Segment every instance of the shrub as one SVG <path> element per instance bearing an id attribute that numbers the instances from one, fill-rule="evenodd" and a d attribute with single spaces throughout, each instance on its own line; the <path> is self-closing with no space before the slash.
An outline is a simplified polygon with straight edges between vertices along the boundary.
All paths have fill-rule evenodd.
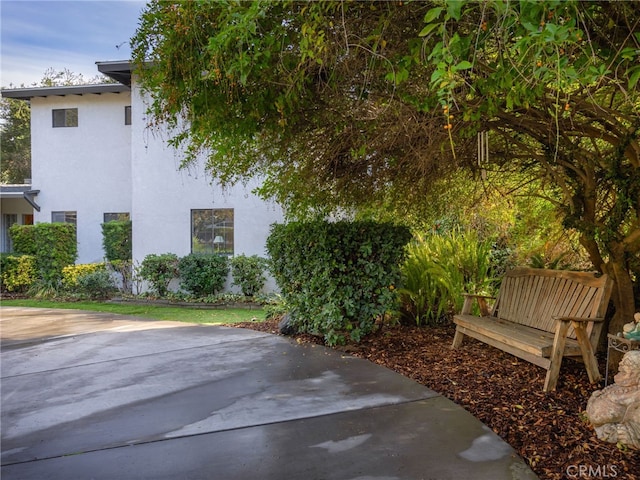
<path id="1" fill-rule="evenodd" d="M 266 260 L 256 255 L 250 256 L 240 255 L 231 258 L 231 267 L 234 284 L 241 288 L 243 295 L 248 297 L 252 297 L 260 291 L 266 282 L 266 278 L 264 274 L 266 264 Z"/>
<path id="2" fill-rule="evenodd" d="M 113 293 L 117 291 L 114 281 L 110 273 L 104 269 L 99 269 L 91 272 L 85 273 L 77 277 L 77 292 L 85 295 L 93 299 L 102 299 L 109 298 Z"/>
<path id="3" fill-rule="evenodd" d="M 169 284 L 172 279 L 178 276 L 178 258 L 175 254 L 169 253 L 159 255 L 153 254 L 148 255 L 143 259 L 139 273 L 140 277 L 150 283 L 152 288 L 159 296 L 164 297 L 167 293 Z"/>
<path id="4" fill-rule="evenodd" d="M 109 261 L 129 261 L 132 257 L 132 223 L 129 219 L 124 221 L 112 221 L 102 224 L 103 246 L 105 253 L 105 258 Z"/>
<path id="5" fill-rule="evenodd" d="M 10 227 L 10 233 L 15 252 L 21 254 L 33 255 L 36 259 L 36 265 L 38 280 L 49 286 L 53 285 L 60 281 L 63 267 L 74 264 L 77 255 L 76 226 L 69 223 L 40 223 L 35 225 L 14 225 Z"/>
<path id="6" fill-rule="evenodd" d="M 193 294 L 199 296 L 204 296 L 213 294 L 222 289 L 224 286 L 229 270 L 227 257 L 214 254 L 201 254 L 193 253 L 181 258 L 178 264 L 178 269 L 181 280 L 181 287 Z"/>
<path id="7" fill-rule="evenodd" d="M 0 256 L 1 287 L 3 291 L 14 292 L 25 292 L 37 281 L 37 273 L 35 257 L 31 255 L 24 255 L 2 254 Z"/>
<path id="8" fill-rule="evenodd" d="M 314 221 L 306 223 L 295 222 L 284 225 L 274 225 L 267 241 L 267 249 L 271 259 L 270 266 L 285 302 L 292 307 L 290 313 L 294 327 L 299 331 L 323 335 L 328 344 L 344 343 L 348 338 L 356 342 L 375 328 L 375 322 L 394 309 L 396 300 L 395 288 L 400 280 L 400 264 L 404 256 L 404 247 L 411 237 L 409 229 L 388 223 L 360 222 L 335 222 Z"/>
<path id="9" fill-rule="evenodd" d="M 71 265 L 67 266 L 62 269 L 62 276 L 61 283 L 64 288 L 70 290 L 74 290 L 78 285 L 79 278 L 90 273 L 106 269 L 105 263 L 93 263 L 91 264 L 85 264 Z"/>
<path id="10" fill-rule="evenodd" d="M 401 311 L 405 319 L 410 319 L 419 325 L 436 323 L 462 307 L 463 293 L 492 293 L 492 279 L 490 275 L 491 242 L 479 240 L 475 231 L 462 232 L 452 231 L 443 235 L 435 234 L 424 237 L 418 236 L 408 249 L 407 257 L 402 267 L 404 285 L 400 290 Z"/>

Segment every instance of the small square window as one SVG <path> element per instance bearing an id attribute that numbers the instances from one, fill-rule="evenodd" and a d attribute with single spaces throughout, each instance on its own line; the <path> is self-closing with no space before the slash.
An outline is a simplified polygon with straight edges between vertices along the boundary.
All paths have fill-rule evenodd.
<path id="1" fill-rule="evenodd" d="M 71 108 L 69 109 L 52 109 L 52 121 L 53 127 L 78 127 L 78 108 Z"/>
<path id="2" fill-rule="evenodd" d="M 104 213 L 104 223 L 107 223 L 111 221 L 127 221 L 130 219 L 130 215 L 127 211 L 122 213 Z"/>
<path id="3" fill-rule="evenodd" d="M 75 225 L 77 224 L 77 211 L 52 211 L 52 223 L 71 223 Z"/>
<path id="4" fill-rule="evenodd" d="M 125 106 L 125 111 L 124 109 L 125 115 L 125 125 L 131 125 L 132 120 L 131 113 L 131 106 Z"/>

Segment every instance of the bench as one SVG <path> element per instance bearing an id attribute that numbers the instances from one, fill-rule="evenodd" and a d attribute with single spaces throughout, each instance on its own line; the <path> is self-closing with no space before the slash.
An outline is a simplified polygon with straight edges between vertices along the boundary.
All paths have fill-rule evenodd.
<path id="1" fill-rule="evenodd" d="M 547 373 L 544 385 L 544 392 L 555 390 L 563 357 L 582 358 L 591 382 L 595 383 L 601 379 L 596 358 L 594 353 L 597 349 L 605 315 L 612 290 L 612 281 L 608 276 L 591 273 L 518 267 L 507 272 L 502 281 L 499 292 L 492 307 L 486 301 L 492 297 L 466 295 L 461 313 L 453 317 L 456 328 L 452 348 L 460 348 L 465 335 L 476 339 L 546 369 Z M 478 303 L 480 316 L 471 315 L 474 301 Z"/>

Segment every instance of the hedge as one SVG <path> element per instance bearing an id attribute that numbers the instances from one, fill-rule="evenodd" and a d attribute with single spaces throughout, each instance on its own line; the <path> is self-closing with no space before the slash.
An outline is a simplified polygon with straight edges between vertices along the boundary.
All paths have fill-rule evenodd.
<path id="1" fill-rule="evenodd" d="M 58 283 L 62 276 L 62 270 L 65 266 L 73 264 L 77 256 L 77 250 L 76 229 L 75 225 L 68 223 L 39 223 L 35 225 L 14 225 L 9 228 L 15 254 L 33 255 L 36 259 L 36 268 L 39 279 L 47 283 Z"/>
<path id="2" fill-rule="evenodd" d="M 350 340 L 357 341 L 375 328 L 375 322 L 396 309 L 397 301 L 395 290 L 401 279 L 400 267 L 405 255 L 405 247 L 412 237 L 408 228 L 388 223 L 363 222 L 337 222 L 315 221 L 273 225 L 267 241 L 267 250 L 271 258 L 271 270 L 285 300 L 291 307 L 290 316 L 294 327 L 299 331 L 323 336 L 330 346 Z"/>

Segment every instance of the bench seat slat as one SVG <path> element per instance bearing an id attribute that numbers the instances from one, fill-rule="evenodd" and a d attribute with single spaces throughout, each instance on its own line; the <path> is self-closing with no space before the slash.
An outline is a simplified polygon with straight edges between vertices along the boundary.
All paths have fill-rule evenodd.
<path id="1" fill-rule="evenodd" d="M 454 315 L 454 322 L 457 326 L 465 328 L 470 332 L 475 332 L 488 338 L 492 338 L 501 344 L 507 345 L 539 357 L 550 358 L 554 339 L 554 334 L 533 328 L 516 324 L 492 317 L 476 317 L 472 315 Z M 572 356 L 579 357 L 581 353 L 577 340 L 567 339 L 563 356 Z M 473 337 L 473 333 L 466 333 Z"/>

